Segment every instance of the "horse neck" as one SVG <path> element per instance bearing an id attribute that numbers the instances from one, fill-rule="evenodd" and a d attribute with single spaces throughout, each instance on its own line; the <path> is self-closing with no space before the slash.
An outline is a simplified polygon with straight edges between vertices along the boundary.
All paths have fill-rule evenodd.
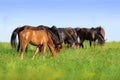
<path id="1" fill-rule="evenodd" d="M 50 29 L 55 35 L 56 36 L 57 36 L 60 41 L 61 38 L 57 28 L 54 26 L 51 28 Z"/>
<path id="2" fill-rule="evenodd" d="M 60 43 L 60 42 L 57 36 L 56 37 L 56 33 L 55 35 L 52 31 L 49 30 L 50 35 L 55 45 L 56 44 Z"/>

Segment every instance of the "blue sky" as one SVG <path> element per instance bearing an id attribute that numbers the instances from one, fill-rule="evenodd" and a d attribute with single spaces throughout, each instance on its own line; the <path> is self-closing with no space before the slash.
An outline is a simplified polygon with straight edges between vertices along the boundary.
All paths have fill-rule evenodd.
<path id="1" fill-rule="evenodd" d="M 120 1 L 118 0 L 0 0 L 0 38 L 0 42 L 8 42 L 10 41 L 10 37 L 11 35 L 13 30 L 17 27 L 25 25 L 34 25 L 32 26 L 45 25 L 51 27 L 52 25 L 56 25 L 58 27 L 88 27 L 88 28 L 92 27 L 103 26 L 106 32 L 106 37 L 107 41 L 120 41 Z"/>

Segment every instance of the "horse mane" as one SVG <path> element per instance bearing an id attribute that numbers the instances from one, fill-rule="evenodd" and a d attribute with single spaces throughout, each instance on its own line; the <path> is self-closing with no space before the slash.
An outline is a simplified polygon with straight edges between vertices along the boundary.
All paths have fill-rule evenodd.
<path id="1" fill-rule="evenodd" d="M 56 36 L 58 36 L 59 40 L 61 39 L 59 34 L 58 31 L 57 27 L 53 25 L 50 29 L 51 29 L 51 31 L 55 33 Z"/>
<path id="2" fill-rule="evenodd" d="M 52 30 L 54 29 L 47 27 L 49 26 L 39 25 L 38 27 L 39 29 L 43 29 L 47 31 L 47 32 L 50 36 L 53 41 L 53 42 L 55 45 L 60 44 L 60 40 L 59 39 L 54 32 L 56 32 Z M 58 41 L 59 41 L 59 42 L 58 43 Z"/>

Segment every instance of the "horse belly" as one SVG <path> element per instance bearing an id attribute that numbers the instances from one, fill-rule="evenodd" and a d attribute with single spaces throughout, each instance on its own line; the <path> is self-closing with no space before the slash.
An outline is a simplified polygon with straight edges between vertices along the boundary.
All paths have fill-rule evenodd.
<path id="1" fill-rule="evenodd" d="M 42 33 L 38 34 L 39 35 L 35 34 L 34 33 L 34 38 L 33 36 L 30 42 L 32 44 L 36 46 L 41 45 L 44 43 L 47 43 L 48 42 L 48 38 L 47 35 L 42 35 Z"/>

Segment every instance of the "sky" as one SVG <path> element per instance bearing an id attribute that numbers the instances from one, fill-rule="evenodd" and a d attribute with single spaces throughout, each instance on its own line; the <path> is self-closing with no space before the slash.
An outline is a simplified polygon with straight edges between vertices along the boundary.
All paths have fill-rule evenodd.
<path id="1" fill-rule="evenodd" d="M 74 27 L 72 28 L 78 27 L 82 28 L 84 27 L 89 28 L 93 27 L 102 26 L 105 30 L 106 35 L 105 37 L 106 41 L 120 41 L 120 1 L 118 0 L 0 0 L 0 42 L 10 42 L 10 38 L 13 30 L 18 27 L 26 25 L 38 26 L 39 25 L 45 25 L 50 27 L 54 25 L 58 27 Z"/>

